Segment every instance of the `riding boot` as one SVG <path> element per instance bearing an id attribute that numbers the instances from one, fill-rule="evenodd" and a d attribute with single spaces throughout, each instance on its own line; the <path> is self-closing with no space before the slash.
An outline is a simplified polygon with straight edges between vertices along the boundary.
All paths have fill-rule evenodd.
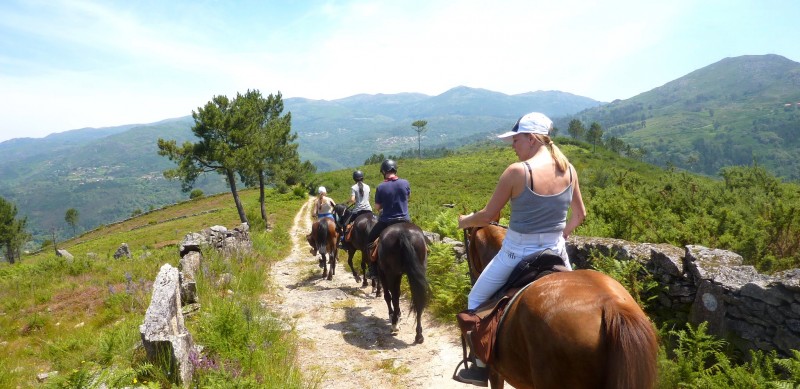
<path id="1" fill-rule="evenodd" d="M 377 274 L 375 267 L 375 263 L 371 262 L 368 265 L 368 269 L 366 274 L 365 276 L 367 279 L 374 280 L 376 279 Z"/>
<path id="2" fill-rule="evenodd" d="M 489 370 L 485 363 L 475 356 L 473 352 L 473 346 L 472 342 L 471 331 L 468 331 L 466 335 L 465 334 L 466 343 L 470 350 L 469 354 L 473 362 L 470 366 L 465 369 L 461 369 L 453 378 L 456 381 L 483 387 L 488 387 L 489 374 Z"/>
<path id="3" fill-rule="evenodd" d="M 365 276 L 367 279 L 374 280 L 377 278 L 377 274 L 375 266 L 377 259 L 377 247 L 378 238 L 376 240 L 368 244 L 368 247 L 367 251 L 369 256 L 370 256 L 368 264 L 368 268 L 367 272 Z"/>
<path id="4" fill-rule="evenodd" d="M 489 371 L 488 367 L 479 367 L 476 362 L 466 369 L 461 369 L 458 373 L 454 378 L 456 381 L 483 387 L 488 387 L 489 375 Z"/>

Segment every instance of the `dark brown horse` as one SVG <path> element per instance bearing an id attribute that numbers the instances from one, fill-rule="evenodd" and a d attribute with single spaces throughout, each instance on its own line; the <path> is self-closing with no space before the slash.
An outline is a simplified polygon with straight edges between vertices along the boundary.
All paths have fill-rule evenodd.
<path id="1" fill-rule="evenodd" d="M 356 281 L 362 283 L 362 287 L 368 286 L 368 280 L 365 275 L 369 257 L 368 247 L 369 243 L 367 239 L 370 231 L 377 222 L 372 213 L 369 212 L 358 215 L 352 223 L 350 240 L 342 243 L 341 248 L 345 250 L 348 254 L 348 264 Z M 342 224 L 351 217 L 351 210 L 345 204 L 337 204 L 334 208 L 334 212 Z M 363 281 L 353 264 L 353 257 L 358 250 L 361 254 L 361 274 L 364 275 Z M 380 283 L 376 280 L 373 280 L 372 285 L 376 297 L 380 295 L 381 291 Z M 344 233 L 345 225 L 337 223 L 340 233 Z"/>
<path id="2" fill-rule="evenodd" d="M 594 270 L 578 270 L 550 274 L 537 280 L 506 308 L 506 315 L 497 335 L 494 360 L 489 366 L 491 388 L 503 388 L 504 380 L 518 389 L 585 388 L 653 388 L 657 377 L 658 340 L 653 325 L 625 288 L 612 278 Z M 471 268 L 479 273 L 500 249 L 506 231 L 502 227 L 470 228 L 468 254 Z"/>
<path id="3" fill-rule="evenodd" d="M 338 236 L 336 229 L 336 225 L 334 220 L 327 217 L 323 217 L 313 223 L 311 233 L 306 236 L 307 241 L 312 248 L 311 253 L 316 256 L 318 251 L 321 256 L 319 262 L 319 266 L 324 269 L 322 277 L 331 280 L 335 272 L 335 267 L 338 256 L 337 244 Z M 328 271 L 327 264 L 330 264 L 330 272 Z"/>
<path id="4" fill-rule="evenodd" d="M 377 264 L 378 276 L 384 289 L 384 296 L 389 312 L 393 334 L 398 331 L 397 325 L 400 317 L 399 303 L 401 279 L 403 274 L 406 274 L 411 293 L 411 309 L 416 315 L 416 332 L 415 343 L 423 343 L 421 316 L 430 296 L 430 287 L 426 276 L 427 248 L 423 231 L 413 223 L 402 222 L 388 226 L 381 233 L 378 248 L 378 259 Z"/>

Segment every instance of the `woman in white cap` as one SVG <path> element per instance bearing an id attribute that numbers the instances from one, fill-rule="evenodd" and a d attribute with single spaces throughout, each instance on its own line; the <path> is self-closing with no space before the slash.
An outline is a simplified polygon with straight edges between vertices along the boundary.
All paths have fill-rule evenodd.
<path id="1" fill-rule="evenodd" d="M 333 212 L 334 206 L 335 208 L 335 203 L 333 199 L 327 196 L 327 189 L 323 186 L 318 187 L 318 194 L 317 198 L 315 202 L 314 211 L 316 214 L 318 219 L 325 217 L 335 220 Z"/>
<path id="2" fill-rule="evenodd" d="M 550 138 L 549 133 L 553 126 L 552 121 L 543 114 L 536 112 L 524 115 L 510 131 L 497 136 L 511 143 L 519 161 L 508 166 L 502 174 L 491 198 L 484 208 L 470 215 L 460 215 L 458 225 L 460 229 L 487 225 L 498 218 L 506 203 L 511 202 L 511 212 L 508 230 L 499 253 L 493 258 L 477 279 L 468 296 L 468 309 L 473 310 L 489 298 L 503 285 L 518 262 L 526 256 L 544 249 L 551 249 L 562 257 L 567 268 L 571 269 L 565 246 L 565 240 L 584 219 L 586 212 L 579 187 L 577 171 Z M 462 382 L 485 386 L 488 379 L 488 369 L 479 361 L 468 369 L 462 369 L 454 379 Z M 570 207 L 572 211 L 567 220 Z"/>

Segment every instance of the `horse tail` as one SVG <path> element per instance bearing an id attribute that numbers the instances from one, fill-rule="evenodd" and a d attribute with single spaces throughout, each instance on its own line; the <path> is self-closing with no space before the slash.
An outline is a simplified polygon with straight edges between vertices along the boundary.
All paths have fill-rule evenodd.
<path id="1" fill-rule="evenodd" d="M 315 242 L 318 250 L 320 254 L 327 254 L 328 225 L 328 218 L 321 218 L 319 222 L 319 227 L 317 231 L 316 242 Z"/>
<path id="2" fill-rule="evenodd" d="M 658 340 L 654 327 L 647 316 L 635 306 L 612 304 L 605 304 L 603 318 L 608 349 L 608 363 L 606 388 L 640 388 L 649 389 L 654 387 L 657 377 Z"/>
<path id="3" fill-rule="evenodd" d="M 408 281 L 412 296 L 412 303 L 411 310 L 417 313 L 421 313 L 429 301 L 430 293 L 430 286 L 427 279 L 425 267 L 420 261 L 410 236 L 414 232 L 405 232 L 400 235 L 400 239 L 401 257 L 403 261 L 403 267 L 408 277 Z"/>

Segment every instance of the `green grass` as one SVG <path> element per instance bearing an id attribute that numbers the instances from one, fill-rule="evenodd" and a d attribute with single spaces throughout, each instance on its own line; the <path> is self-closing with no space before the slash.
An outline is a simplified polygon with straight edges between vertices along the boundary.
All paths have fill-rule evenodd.
<path id="1" fill-rule="evenodd" d="M 119 223 L 100 228 L 58 245 L 75 256 L 69 263 L 49 250 L 23 258 L 21 263 L 0 265 L 0 338 L 5 343 L 0 361 L 0 387 L 35 387 L 37 373 L 56 371 L 60 373 L 47 381 L 51 387 L 85 387 L 90 380 L 99 380 L 113 386 L 140 385 L 157 387 L 170 386 L 172 382 L 158 367 L 147 362 L 140 345 L 139 329 L 150 301 L 153 281 L 163 263 L 179 266 L 178 244 L 185 235 L 215 225 L 231 228 L 240 225 L 231 196 L 226 194 L 184 202 Z M 204 253 L 206 270 L 197 280 L 202 313 L 186 317 L 186 323 L 197 343 L 211 345 L 204 350 L 209 362 L 197 369 L 195 379 L 200 387 L 211 387 L 233 384 L 245 387 L 304 387 L 301 374 L 292 368 L 294 355 L 294 334 L 286 331 L 270 312 L 257 303 L 269 289 L 268 271 L 270 263 L 286 256 L 291 248 L 289 231 L 294 215 L 307 197 L 270 193 L 267 202 L 271 231 L 253 230 L 254 254 L 227 260 L 212 252 Z M 242 191 L 243 203 L 250 214 L 258 215 L 257 191 Z M 216 278 L 223 272 L 233 274 L 232 295 L 216 289 Z M 122 242 L 129 244 L 134 258 L 113 259 L 113 254 Z M 220 347 L 220 340 L 236 340 L 226 348 Z M 223 321 L 232 327 L 219 326 Z"/>

